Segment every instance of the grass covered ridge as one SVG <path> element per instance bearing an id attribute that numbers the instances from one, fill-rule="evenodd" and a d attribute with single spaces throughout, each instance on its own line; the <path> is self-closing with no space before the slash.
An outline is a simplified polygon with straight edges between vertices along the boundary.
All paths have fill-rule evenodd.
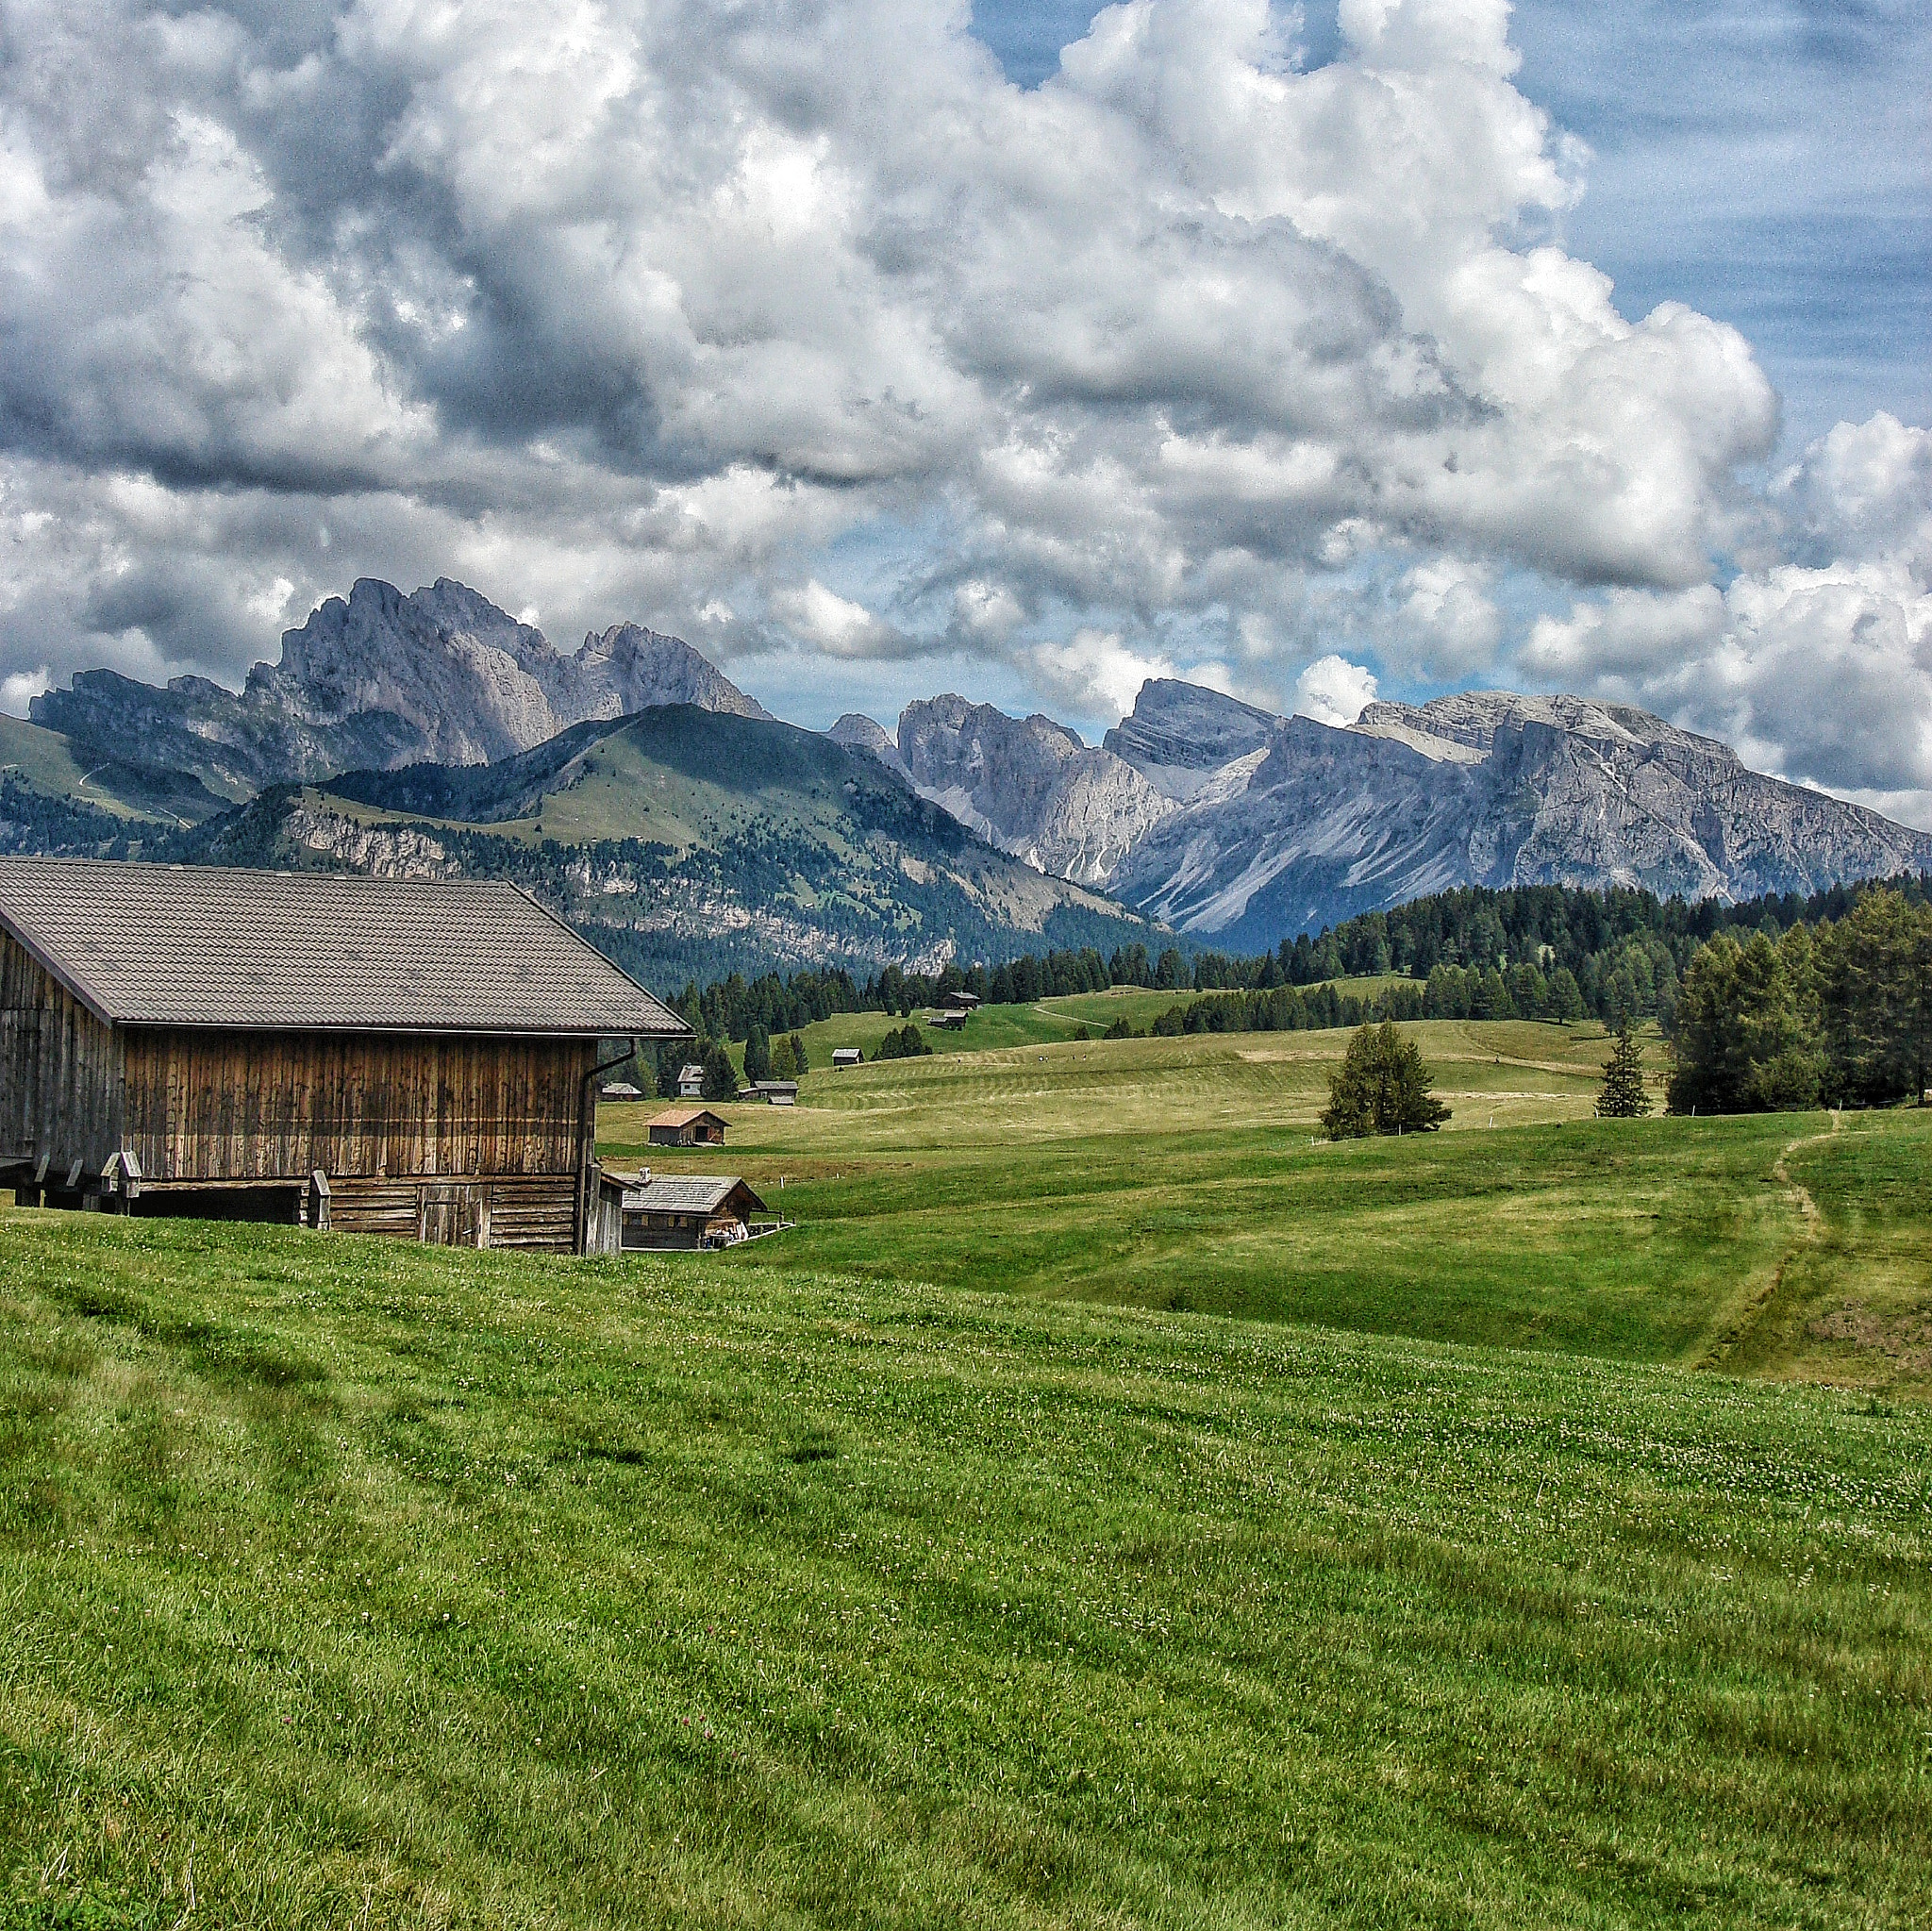
<path id="1" fill-rule="evenodd" d="M 1924 1923 L 1932 1842 L 1931 1420 L 1919 1406 L 1657 1369 L 684 1262 L 553 1263 L 288 1231 L 9 1212 L 0 1224 L 0 1839 L 11 1923 L 48 1923 L 84 1898 L 120 1924 L 1493 1924 Z"/>

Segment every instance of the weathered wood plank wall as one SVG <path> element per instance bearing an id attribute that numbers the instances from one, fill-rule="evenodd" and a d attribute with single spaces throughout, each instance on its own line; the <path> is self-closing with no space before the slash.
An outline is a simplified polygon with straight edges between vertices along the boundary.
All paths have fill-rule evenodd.
<path id="1" fill-rule="evenodd" d="M 89 1176 L 96 1176 L 121 1142 L 122 1048 L 113 1029 L 99 1021 L 9 937 L 0 933 L 0 1159 L 51 1157 L 50 1181 L 58 1185 L 76 1157 Z"/>
<path id="2" fill-rule="evenodd" d="M 575 1245 L 577 1186 L 575 1175 L 508 1175 L 462 1183 L 398 1178 L 349 1178 L 332 1181 L 329 1225 L 335 1231 L 382 1233 L 455 1244 L 475 1244 L 568 1253 Z"/>
<path id="3" fill-rule="evenodd" d="M 343 1034 L 221 1034 L 129 1027 L 126 1034 L 125 1136 L 149 1181 L 305 1180 L 315 1170 L 337 1175 L 577 1174 L 581 1082 L 596 1062 L 594 1041 Z"/>

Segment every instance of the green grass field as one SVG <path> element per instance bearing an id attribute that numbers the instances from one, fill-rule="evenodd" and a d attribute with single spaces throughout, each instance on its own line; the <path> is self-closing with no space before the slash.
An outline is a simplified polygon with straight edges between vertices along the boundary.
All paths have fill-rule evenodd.
<path id="1" fill-rule="evenodd" d="M 785 1273 L 829 1270 L 874 1279 L 1310 1323 L 1350 1330 L 1690 1364 L 1735 1357 L 1754 1373 L 1823 1373 L 1886 1388 L 1924 1378 L 1927 1362 L 1896 1341 L 1925 1299 L 1932 1249 L 1917 1234 L 1916 1182 L 1932 1152 L 1932 1120 L 1914 1114 L 1848 1117 L 1842 1145 L 1869 1175 L 1891 1174 L 1910 1212 L 1906 1255 L 1880 1262 L 1872 1239 L 1815 1244 L 1782 1158 L 1788 1143 L 1829 1128 L 1826 1120 L 1595 1122 L 1589 1116 L 1607 1040 L 1596 1026 L 1440 1022 L 1415 1027 L 1454 1111 L 1449 1129 L 1418 1141 L 1319 1142 L 1315 1124 L 1345 1032 L 1047 1044 L 811 1074 L 796 1108 L 726 1107 L 732 1133 L 724 1155 L 644 1147 L 644 1108 L 606 1107 L 599 1123 L 608 1157 L 673 1171 L 741 1171 L 800 1227 L 728 1257 L 732 1267 Z M 1792 1155 L 1800 1167 L 1824 1156 L 1824 1144 Z M 1813 1334 L 1818 1321 L 1837 1321 L 1844 1336 Z"/>
<path id="2" fill-rule="evenodd" d="M 1932 1425 L 1923 1406 L 1665 1369 L 682 1261 L 547 1262 L 278 1230 L 15 1212 L 0 1215 L 0 1821 L 6 1923 L 40 1925 L 1534 1925 L 1925 1923 L 1932 1850 Z"/>
<path id="3" fill-rule="evenodd" d="M 1932 1114 L 1592 1123 L 1600 1028 L 1436 1024 L 1416 1028 L 1456 1117 L 1440 1136 L 1331 1147 L 1311 1131 L 1343 1034 L 1048 1040 L 808 1076 L 799 1108 L 735 1107 L 724 1155 L 636 1150 L 650 1107 L 603 1109 L 606 1147 L 669 1169 L 744 1171 L 801 1225 L 733 1254 L 574 1262 L 273 1229 L 6 1210 L 0 1229 L 0 1927 L 365 1926 L 1881 1926 L 1932 1924 Z"/>
<path id="4" fill-rule="evenodd" d="M 1170 1009 L 1214 994 L 1121 987 L 1103 992 L 1045 999 L 1031 1005 L 988 1006 L 974 1013 L 958 1032 L 937 1029 L 921 1023 L 921 1030 L 936 1056 L 972 1055 L 1030 1045 L 1065 1043 L 1103 1031 L 1123 1016 L 1139 1032 Z M 870 1058 L 884 1035 L 907 1023 L 896 1015 L 868 1012 L 833 1017 L 800 1029 L 815 1068 L 827 1069 L 833 1049 L 857 1046 Z M 1392 984 L 1413 982 L 1391 974 L 1332 981 L 1339 993 L 1371 999 Z M 741 1062 L 741 1047 L 733 1047 L 734 1058 Z"/>

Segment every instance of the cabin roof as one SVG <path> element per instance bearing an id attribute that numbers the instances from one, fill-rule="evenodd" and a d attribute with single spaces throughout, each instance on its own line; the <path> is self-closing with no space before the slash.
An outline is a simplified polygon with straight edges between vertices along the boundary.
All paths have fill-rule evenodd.
<path id="1" fill-rule="evenodd" d="M 652 1117 L 646 1124 L 648 1128 L 679 1128 L 708 1120 L 722 1127 L 729 1126 L 725 1119 L 708 1108 L 677 1108 L 665 1111 Z"/>
<path id="2" fill-rule="evenodd" d="M 100 1019 L 114 1024 L 258 1029 L 688 1038 L 685 1022 L 541 907 L 508 882 L 409 880 L 80 859 L 0 857 L 0 924 Z"/>
<path id="3" fill-rule="evenodd" d="M 676 1175 L 653 1174 L 647 1179 L 618 1177 L 623 1185 L 623 1210 L 713 1214 L 741 1190 L 747 1209 L 767 1212 L 766 1205 L 739 1176 Z"/>

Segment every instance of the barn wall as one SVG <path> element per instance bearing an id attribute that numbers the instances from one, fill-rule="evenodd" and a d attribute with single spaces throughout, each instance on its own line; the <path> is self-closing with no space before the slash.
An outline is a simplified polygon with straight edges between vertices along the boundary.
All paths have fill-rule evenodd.
<path id="1" fill-rule="evenodd" d="M 310 1174 L 397 1179 L 437 1175 L 569 1175 L 574 1188 L 578 1167 L 582 1079 L 595 1065 L 595 1041 L 469 1039 L 367 1034 L 227 1034 L 128 1028 L 125 1134 L 149 1181 L 306 1180 Z"/>
<path id="2" fill-rule="evenodd" d="M 461 1181 L 358 1177 L 332 1179 L 329 1223 L 332 1231 L 386 1234 L 446 1244 L 570 1253 L 575 1246 L 577 1194 L 575 1174 L 510 1176 Z"/>
<path id="3" fill-rule="evenodd" d="M 88 1176 L 96 1177 L 121 1142 L 121 1046 L 113 1029 L 96 1019 L 11 938 L 0 933 L 0 1160 L 49 1158 L 49 1182 L 61 1182 L 77 1157 Z"/>

